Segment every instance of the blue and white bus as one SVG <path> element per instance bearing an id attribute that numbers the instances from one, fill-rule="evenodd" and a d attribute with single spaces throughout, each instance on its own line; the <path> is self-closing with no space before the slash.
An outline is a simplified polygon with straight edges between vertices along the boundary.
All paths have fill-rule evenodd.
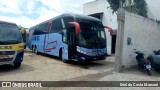
<path id="1" fill-rule="evenodd" d="M 88 16 L 73 14 L 63 14 L 56 17 L 41 23 L 37 25 L 30 28 L 29 31 L 29 49 L 33 51 L 34 53 L 38 53 L 38 52 L 47 54 L 59 57 L 65 62 L 69 60 L 84 61 L 88 61 L 105 60 L 107 51 L 106 48 L 106 41 L 104 28 L 100 20 L 97 19 L 92 17 Z"/>

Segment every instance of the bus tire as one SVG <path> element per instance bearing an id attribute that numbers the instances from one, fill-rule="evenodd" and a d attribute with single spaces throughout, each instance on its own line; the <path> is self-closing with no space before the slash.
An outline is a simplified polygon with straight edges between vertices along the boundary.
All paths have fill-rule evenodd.
<path id="1" fill-rule="evenodd" d="M 34 46 L 32 44 L 32 53 L 34 53 Z"/>
<path id="2" fill-rule="evenodd" d="M 35 45 L 34 52 L 36 54 L 38 54 L 37 47 Z"/>
<path id="3" fill-rule="evenodd" d="M 62 49 L 60 49 L 59 52 L 59 58 L 65 63 L 67 63 L 67 60 L 64 60 L 62 56 Z"/>
<path id="4" fill-rule="evenodd" d="M 21 62 L 17 63 L 14 63 L 14 68 L 20 68 L 21 64 Z"/>

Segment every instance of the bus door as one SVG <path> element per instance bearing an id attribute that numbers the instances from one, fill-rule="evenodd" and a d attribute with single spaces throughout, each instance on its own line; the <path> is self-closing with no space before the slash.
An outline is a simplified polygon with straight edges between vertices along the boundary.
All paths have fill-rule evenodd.
<path id="1" fill-rule="evenodd" d="M 75 31 L 75 27 L 71 26 L 73 27 L 68 28 L 68 40 L 69 44 L 68 42 L 69 53 L 71 58 L 74 59 L 76 58 L 76 51 L 77 47 L 76 49 L 77 45 L 77 36 Z"/>
<path id="2" fill-rule="evenodd" d="M 67 17 L 63 18 L 63 19 L 65 26 L 66 31 L 67 29 L 67 37 L 68 51 L 68 55 L 69 59 L 75 59 L 76 57 L 76 51 L 77 41 L 77 37 L 75 27 L 74 25 L 69 24 L 69 22 L 73 22 L 74 19 L 71 17 Z"/>

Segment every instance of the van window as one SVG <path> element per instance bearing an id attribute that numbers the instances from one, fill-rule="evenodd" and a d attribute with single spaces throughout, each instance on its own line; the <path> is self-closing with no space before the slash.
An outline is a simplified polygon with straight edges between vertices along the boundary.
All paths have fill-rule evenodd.
<path id="1" fill-rule="evenodd" d="M 22 37 L 20 33 L 19 28 L 18 29 L 17 25 L 4 24 L 0 24 L 0 43 L 3 44 L 13 44 L 22 42 Z"/>

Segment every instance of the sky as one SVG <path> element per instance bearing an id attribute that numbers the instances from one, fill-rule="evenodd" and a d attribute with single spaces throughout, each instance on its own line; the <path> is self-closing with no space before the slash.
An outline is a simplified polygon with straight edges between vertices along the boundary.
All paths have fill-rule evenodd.
<path id="1" fill-rule="evenodd" d="M 160 0 L 146 0 L 147 5 L 148 13 L 149 18 L 153 18 L 152 19 L 160 21 Z"/>
<path id="2" fill-rule="evenodd" d="M 6 21 L 15 23 L 24 27 L 28 28 L 37 24 L 44 21 L 59 15 L 63 13 L 70 13 L 83 14 L 83 4 L 86 3 L 93 1 L 95 0 L 0 0 L 0 20 L 2 21 Z"/>
<path id="3" fill-rule="evenodd" d="M 44 21 L 54 17 L 63 13 L 70 13 L 83 14 L 83 4 L 86 3 L 87 3 L 95 0 L 0 0 L 0 20 L 2 21 L 6 21 L 15 23 L 24 27 L 28 28 L 37 24 Z M 149 17 L 150 17 L 156 20 L 160 20 L 160 9 L 159 11 L 160 0 L 146 0 L 146 1 L 148 5 Z"/>

